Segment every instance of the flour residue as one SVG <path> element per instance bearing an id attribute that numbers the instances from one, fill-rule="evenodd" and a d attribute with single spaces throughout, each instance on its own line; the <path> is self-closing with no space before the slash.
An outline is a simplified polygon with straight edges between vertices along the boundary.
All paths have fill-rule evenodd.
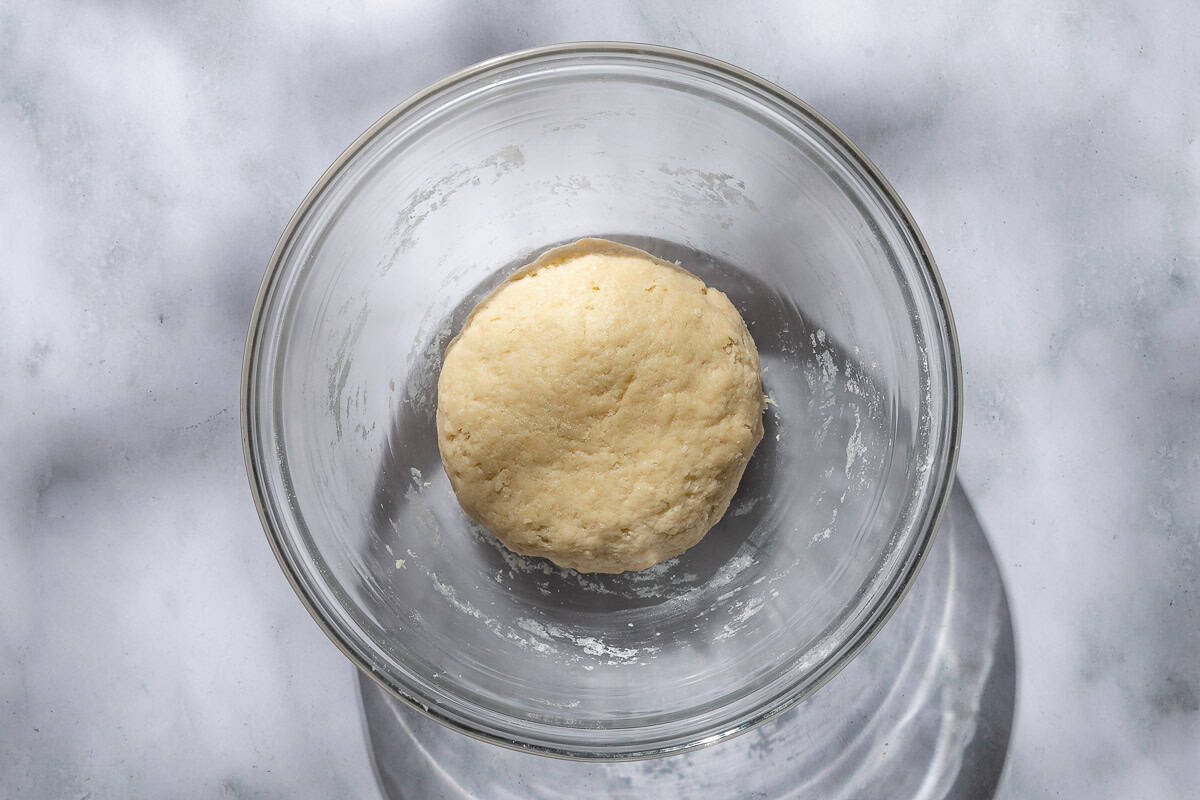
<path id="1" fill-rule="evenodd" d="M 766 603 L 766 596 L 757 596 L 745 601 L 736 601 L 728 610 L 731 618 L 713 638 L 717 641 L 728 639 L 738 633 L 746 624 L 752 618 L 764 608 Z"/>
<path id="2" fill-rule="evenodd" d="M 391 240 L 396 245 L 390 257 L 380 263 L 380 270 L 383 274 L 390 270 L 398 255 L 411 249 L 416 243 L 417 231 L 429 215 L 445 205 L 457 192 L 466 187 L 480 185 L 486 177 L 494 184 L 510 172 L 523 166 L 525 162 L 524 154 L 520 147 L 514 144 L 504 147 L 476 163 L 452 169 L 445 175 L 413 192 L 398 213 L 391 234 Z"/>
<path id="3" fill-rule="evenodd" d="M 855 406 L 854 413 L 855 424 L 846 446 L 846 461 L 844 470 L 845 478 L 850 479 L 852 469 L 855 463 L 866 451 L 861 432 L 862 423 L 859 410 Z"/>
<path id="4" fill-rule="evenodd" d="M 663 163 L 659 168 L 660 172 L 676 179 L 673 190 L 684 199 L 693 201 L 700 200 L 708 205 L 733 206 L 743 206 L 753 213 L 759 210 L 756 203 L 746 195 L 746 185 L 744 181 L 728 173 L 711 172 L 693 168 L 673 168 Z"/>
<path id="5" fill-rule="evenodd" d="M 729 515 L 733 517 L 741 517 L 751 512 L 757 504 L 761 501 L 762 497 L 750 497 L 730 509 Z"/>
<path id="6" fill-rule="evenodd" d="M 592 632 L 576 631 L 555 623 L 539 621 L 531 617 L 519 617 L 513 625 L 488 615 L 469 601 L 461 598 L 453 585 L 442 580 L 435 571 L 423 569 L 438 594 L 455 610 L 482 623 L 485 628 L 498 637 L 514 643 L 520 648 L 566 660 L 570 663 L 581 663 L 585 658 L 600 659 L 607 665 L 636 664 L 641 656 L 652 655 L 660 650 L 658 646 L 622 647 L 606 641 Z M 409 549 L 410 560 L 417 558 Z M 397 560 L 397 567 L 401 568 L 401 561 Z"/>
<path id="7" fill-rule="evenodd" d="M 824 329 L 818 328 L 808 333 L 802 373 L 810 393 L 808 406 L 812 419 L 809 427 L 813 449 L 828 465 L 810 501 L 828 517 L 810 532 L 810 545 L 826 541 L 838 533 L 839 514 L 847 501 L 870 489 L 881 473 L 887 456 L 886 435 L 885 396 L 866 367 L 860 348 L 855 348 L 852 356 L 843 350 Z"/>
<path id="8" fill-rule="evenodd" d="M 555 639 L 569 643 L 589 655 L 608 658 L 608 664 L 614 664 L 633 661 L 641 652 L 652 653 L 657 652 L 660 648 L 654 647 L 630 648 L 617 647 L 606 643 L 594 636 L 577 634 L 551 623 L 543 623 L 531 618 L 522 618 L 517 621 L 517 626 L 542 640 Z"/>
<path id="9" fill-rule="evenodd" d="M 753 565 L 754 559 L 750 553 L 740 552 L 722 566 L 712 578 L 709 583 L 711 588 L 718 589 L 728 585 L 737 577 Z"/>
<path id="10" fill-rule="evenodd" d="M 834 508 L 832 512 L 831 517 L 827 525 L 820 531 L 813 536 L 810 543 L 813 544 L 829 539 L 837 525 L 837 518 L 840 506 Z"/>
<path id="11" fill-rule="evenodd" d="M 487 629 L 499 637 L 513 642 L 523 649 L 531 649 L 544 655 L 558 655 L 559 651 L 551 645 L 537 638 L 530 638 L 522 635 L 511 627 L 483 613 L 468 601 L 460 600 L 453 586 L 441 581 L 435 572 L 428 572 L 428 576 L 437 592 L 456 610 L 482 622 Z"/>
<path id="12" fill-rule="evenodd" d="M 342 439 L 344 416 L 349 411 L 344 406 L 349 403 L 343 399 L 353 362 L 353 353 L 364 329 L 370 312 L 369 306 L 364 304 L 352 323 L 342 333 L 342 337 L 335 350 L 333 362 L 328 364 L 327 407 L 334 421 L 337 441 Z"/>
<path id="13" fill-rule="evenodd" d="M 612 666 L 646 664 L 645 659 L 660 652 L 662 647 L 643 645 L 631 646 L 602 637 L 593 630 L 576 628 L 533 616 L 520 616 L 509 621 L 493 617 L 468 600 L 463 599 L 453 586 L 434 571 L 423 568 L 410 548 L 406 565 L 417 566 L 428 577 L 437 593 L 456 611 L 478 621 L 491 633 L 524 649 L 592 669 L 597 662 Z M 755 558 L 751 552 L 740 552 L 719 568 L 711 578 L 700 585 L 705 595 L 729 586 L 698 617 L 725 611 L 730 615 L 715 640 L 724 640 L 733 636 L 766 606 L 769 595 L 762 593 L 745 600 L 733 599 L 742 592 L 767 581 L 766 575 L 739 586 L 738 577 L 754 566 Z M 679 563 L 674 559 L 638 573 L 624 575 L 626 591 L 621 594 L 663 596 L 664 586 L 685 582 L 696 585 L 699 577 L 689 573 L 673 574 Z M 562 573 L 572 574 L 579 590 L 616 594 L 614 589 L 587 575 L 561 569 L 541 559 L 524 558 L 497 544 L 507 566 L 530 575 L 561 577 Z M 694 602 L 695 587 L 664 600 L 663 609 L 681 609 Z M 482 536 L 494 541 L 485 531 Z M 502 582 L 498 573 L 493 580 Z M 416 498 L 415 489 L 409 492 Z"/>

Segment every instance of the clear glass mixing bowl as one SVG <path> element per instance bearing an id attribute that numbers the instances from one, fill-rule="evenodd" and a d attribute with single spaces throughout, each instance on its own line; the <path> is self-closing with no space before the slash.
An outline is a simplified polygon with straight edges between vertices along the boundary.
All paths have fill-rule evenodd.
<path id="1" fill-rule="evenodd" d="M 269 539 L 298 594 L 333 641 L 377 682 L 437 720 L 496 743 L 575 758 L 633 758 L 672 752 L 724 739 L 789 708 L 834 675 L 884 623 L 920 567 L 951 487 L 960 426 L 960 373 L 950 312 L 932 259 L 911 217 L 876 169 L 838 130 L 794 97 L 744 71 L 694 54 L 635 44 L 579 44 L 523 52 L 474 66 L 414 96 L 374 125 L 322 177 L 287 227 L 267 271 L 251 325 L 243 379 L 243 429 L 251 483 Z M 474 304 L 513 270 L 549 247 L 585 236 L 620 240 L 680 263 L 729 295 L 742 312 L 761 352 L 767 394 L 766 432 L 725 519 L 693 550 L 648 572 L 586 576 L 506 551 L 461 512 L 440 465 L 435 432 L 436 384 L 443 348 Z"/>

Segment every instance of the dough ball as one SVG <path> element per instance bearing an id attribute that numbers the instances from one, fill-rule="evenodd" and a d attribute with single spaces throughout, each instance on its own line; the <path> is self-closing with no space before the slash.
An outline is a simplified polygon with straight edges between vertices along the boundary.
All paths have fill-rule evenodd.
<path id="1" fill-rule="evenodd" d="M 543 557 L 579 571 L 615 573 L 644 569 L 693 547 L 725 513 L 762 433 L 763 397 L 758 353 L 744 322 L 728 298 L 687 271 L 634 248 L 598 239 L 586 239 L 548 252 L 510 278 L 476 307 L 446 352 L 438 386 L 437 430 L 442 462 L 464 511 L 517 553 Z"/>

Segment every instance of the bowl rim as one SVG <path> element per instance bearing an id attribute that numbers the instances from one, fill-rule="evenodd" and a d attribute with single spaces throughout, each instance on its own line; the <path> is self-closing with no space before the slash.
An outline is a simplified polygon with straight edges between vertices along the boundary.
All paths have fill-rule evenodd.
<path id="1" fill-rule="evenodd" d="M 293 213 L 275 245 L 253 306 L 243 356 L 239 397 L 241 432 L 245 469 L 261 525 L 282 572 L 312 618 L 339 650 L 363 673 L 391 695 L 423 715 L 471 737 L 519 751 L 578 761 L 609 761 L 646 759 L 685 752 L 732 738 L 782 714 L 828 683 L 876 636 L 908 594 L 931 549 L 954 486 L 961 441 L 963 417 L 963 376 L 958 335 L 942 277 L 927 243 L 906 205 L 875 164 L 833 123 L 794 94 L 753 73 L 722 60 L 683 49 L 654 44 L 601 40 L 566 42 L 524 49 L 481 61 L 450 74 L 407 97 L 374 122 L 347 147 L 321 175 Z M 947 404 L 949 411 L 945 464 L 939 475 L 941 490 L 930 499 L 928 523 L 920 532 L 910 562 L 892 578 L 898 589 L 871 621 L 841 646 L 841 656 L 804 691 L 783 691 L 757 713 L 714 732 L 703 733 L 689 741 L 624 750 L 583 751 L 566 743 L 557 746 L 524 742 L 469 723 L 430 707 L 390 683 L 319 611 L 317 604 L 298 579 L 287 558 L 268 514 L 266 483 L 255 452 L 254 381 L 263 327 L 263 312 L 280 275 L 283 256 L 318 197 L 357 154 L 386 127 L 417 105 L 466 81 L 498 69 L 555 55 L 642 55 L 682 63 L 732 77 L 805 114 L 850 156 L 879 190 L 915 246 L 932 289 L 931 299 L 943 327 L 949 377 Z"/>

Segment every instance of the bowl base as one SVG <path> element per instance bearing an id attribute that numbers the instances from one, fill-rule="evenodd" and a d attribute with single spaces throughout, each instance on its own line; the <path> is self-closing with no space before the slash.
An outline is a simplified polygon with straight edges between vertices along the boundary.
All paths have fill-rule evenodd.
<path id="1" fill-rule="evenodd" d="M 928 798 L 991 796 L 999 780 L 1011 731 L 1016 687 L 1013 631 L 1005 591 L 987 539 L 964 491 L 956 486 L 930 555 L 911 591 L 875 639 L 828 684 L 796 708 L 732 740 L 678 755 L 633 762 L 574 762 L 509 750 L 470 738 L 422 716 L 359 674 L 359 683 L 369 742 L 381 790 L 387 798 L 560 797 L 563 785 L 573 786 L 573 796 L 605 798 L 681 797 L 822 798 L 893 796 Z"/>

